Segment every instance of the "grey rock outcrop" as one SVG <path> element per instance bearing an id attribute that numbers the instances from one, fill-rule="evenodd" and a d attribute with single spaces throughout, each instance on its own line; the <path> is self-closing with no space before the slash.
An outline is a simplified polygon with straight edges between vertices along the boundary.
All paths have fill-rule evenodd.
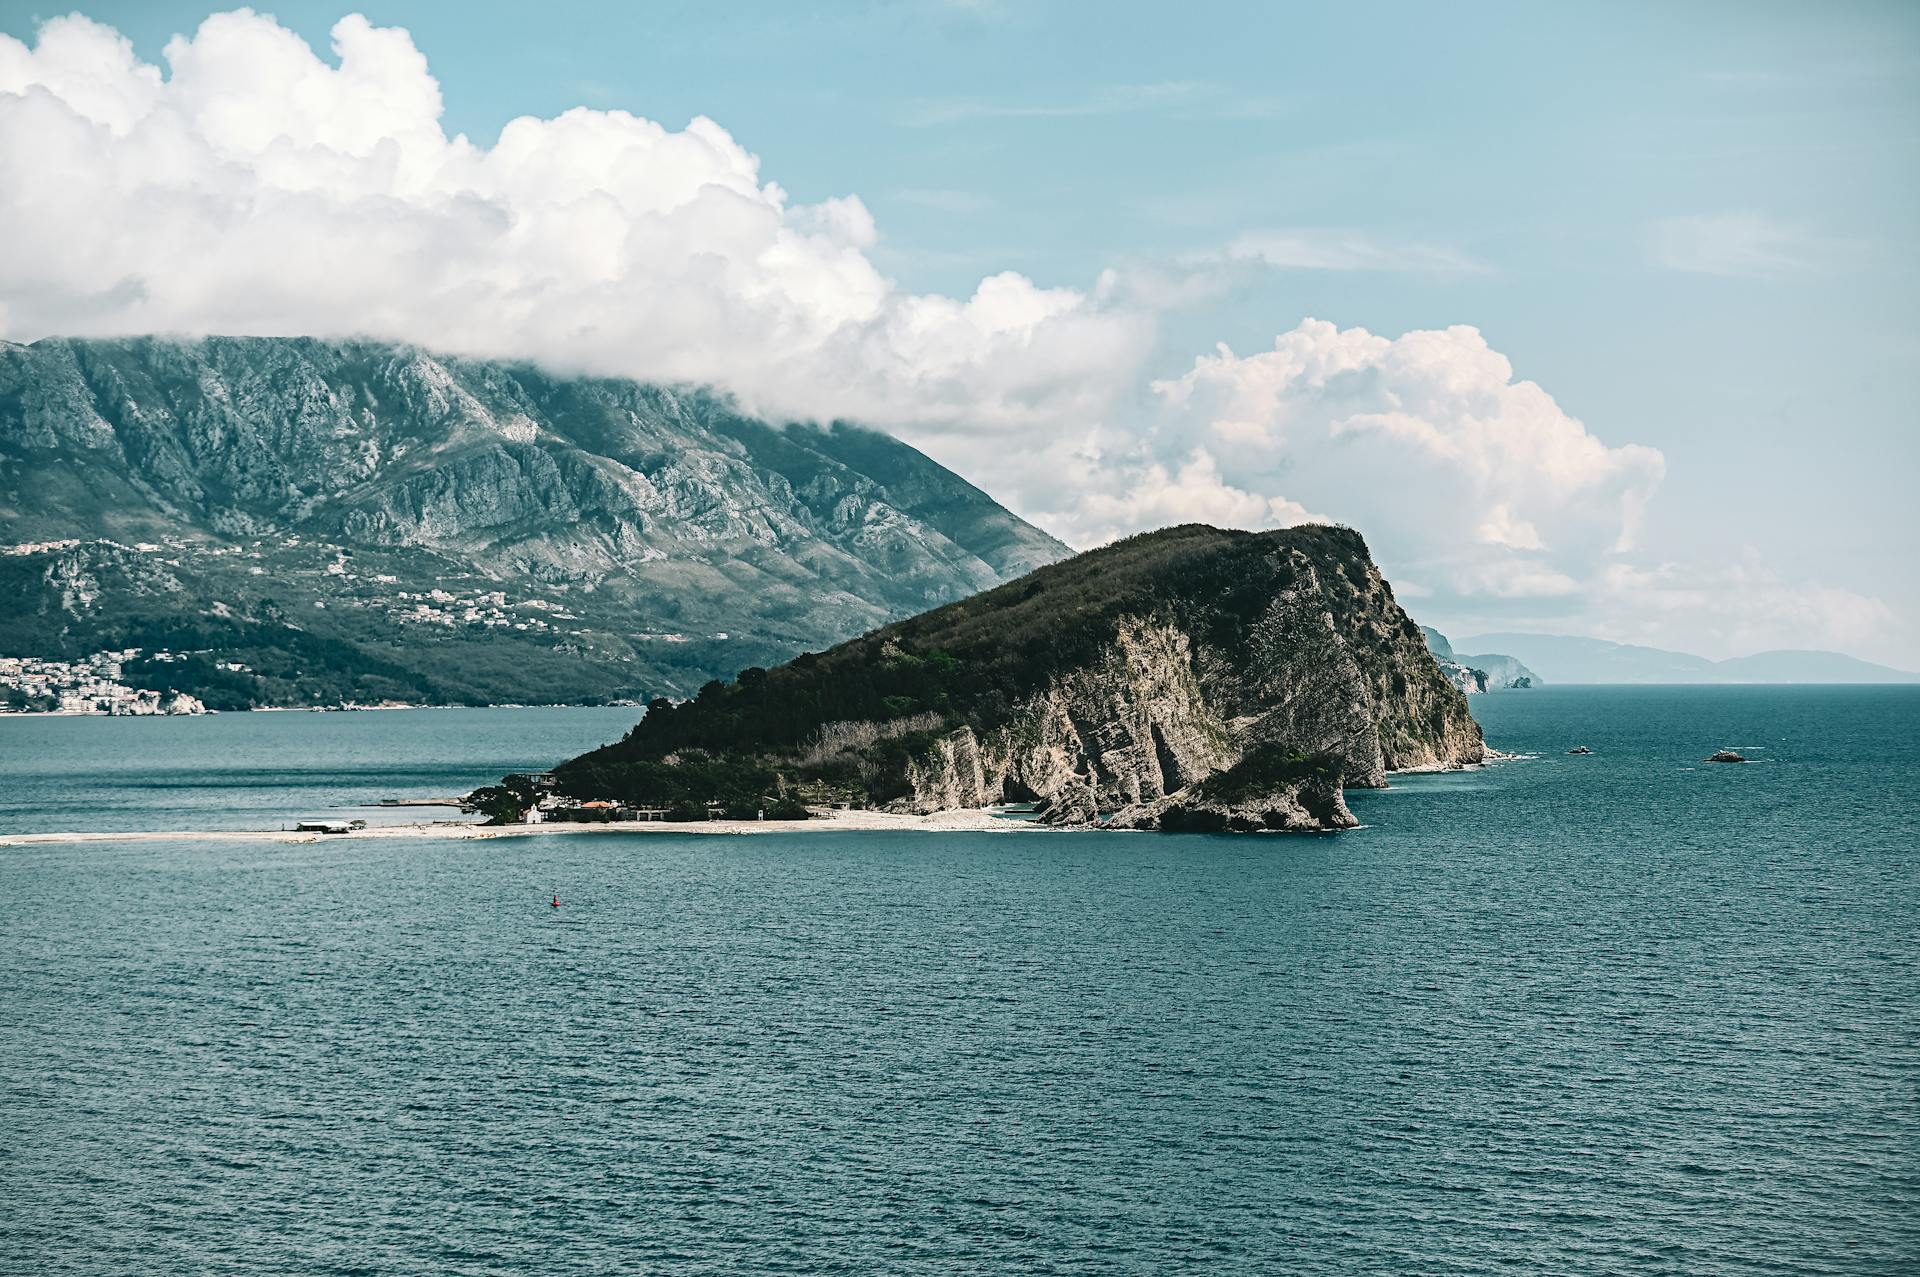
<path id="1" fill-rule="evenodd" d="M 1486 691 L 1512 690 L 1525 690 L 1544 685 L 1539 676 L 1514 657 L 1497 654 L 1464 655 L 1459 659 L 1481 676 Z"/>
<path id="2" fill-rule="evenodd" d="M 930 752 L 908 764 L 912 795 L 893 804 L 899 810 L 921 813 L 989 805 L 1012 795 L 1029 795 L 1047 803 L 1048 818 L 1058 823 L 1087 823 L 1100 812 L 1162 798 L 1231 764 L 1239 755 L 1234 731 L 1206 701 L 1188 636 L 1171 626 L 1127 617 L 1097 663 L 1065 673 L 982 740 L 972 726 L 963 726 L 938 741 Z"/>
<path id="3" fill-rule="evenodd" d="M 1347 806 L 1338 780 L 1290 781 L 1271 788 L 1257 797 L 1235 802 L 1214 801 L 1201 796 L 1174 796 L 1115 813 L 1105 822 L 1106 827 L 1171 832 L 1214 833 L 1318 833 L 1358 827 L 1359 822 Z"/>
<path id="4" fill-rule="evenodd" d="M 1486 671 L 1469 667 L 1456 660 L 1436 657 L 1437 663 L 1453 685 L 1464 694 L 1471 695 L 1488 692 L 1490 680 Z"/>
<path id="5" fill-rule="evenodd" d="M 1472 655 L 1458 653 L 1445 635 L 1432 627 L 1420 626 L 1425 642 L 1449 680 L 1462 692 L 1470 695 L 1499 690 L 1527 689 L 1543 685 L 1538 676 L 1515 658 L 1499 654 Z"/>
<path id="6" fill-rule="evenodd" d="M 574 794 L 657 800 L 664 790 L 712 775 L 778 777 L 781 794 L 924 814 L 1009 801 L 1036 802 L 1048 823 L 1182 829 L 1335 829 L 1353 825 L 1341 787 L 1383 787 L 1392 771 L 1467 766 L 1487 757 L 1479 729 L 1353 532 L 1318 526 L 1251 535 L 1188 525 L 1115 543 L 1009 584 L 675 706 L 656 706 L 626 740 L 563 765 L 558 774 Z"/>
<path id="7" fill-rule="evenodd" d="M 1281 743 L 1302 754 L 1327 754 L 1339 763 L 1331 785 L 1299 787 L 1216 808 L 1224 819 L 1244 817 L 1260 825 L 1271 801 L 1277 828 L 1342 827 L 1353 823 L 1337 793 L 1342 785 L 1385 787 L 1389 770 L 1447 768 L 1482 762 L 1486 752 L 1477 725 L 1429 679 L 1408 678 L 1401 663 L 1431 671 L 1435 662 L 1391 644 L 1369 654 L 1392 661 L 1380 700 L 1321 598 L 1322 587 L 1313 564 L 1302 555 L 1290 564 L 1298 583 L 1279 594 L 1233 652 L 1197 647 L 1191 634 L 1165 619 L 1120 617 L 1112 640 L 1092 663 L 1062 673 L 984 738 L 971 726 L 961 726 L 908 766 L 911 795 L 892 804 L 895 810 L 919 813 L 988 805 L 1015 795 L 1037 798 L 1051 823 L 1084 825 L 1122 811 L 1128 827 L 1153 827 L 1195 784 L 1232 767 L 1254 746 Z M 1410 729 L 1409 720 L 1442 725 L 1436 735 Z M 1412 712 L 1379 713 L 1407 701 Z M 1385 591 L 1375 571 L 1370 585 Z"/>

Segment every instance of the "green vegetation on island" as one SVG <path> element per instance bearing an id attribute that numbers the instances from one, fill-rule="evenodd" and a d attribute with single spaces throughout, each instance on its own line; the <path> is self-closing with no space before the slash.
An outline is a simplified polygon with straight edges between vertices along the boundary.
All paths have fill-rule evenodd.
<path id="1" fill-rule="evenodd" d="M 1031 801 L 1058 822 L 1162 820 L 1173 797 L 1183 797 L 1181 821 L 1284 790 L 1289 804 L 1219 826 L 1333 827 L 1352 822 L 1338 798 L 1339 785 L 1381 785 L 1390 768 L 1474 763 L 1484 754 L 1477 727 L 1374 567 L 1358 533 L 1321 525 L 1255 534 L 1190 525 L 1125 539 L 824 651 L 706 685 L 685 702 L 656 701 L 623 740 L 557 766 L 550 781 L 560 801 L 611 801 L 635 808 L 740 812 L 828 804 L 924 811 L 1002 801 Z M 541 796 L 530 777 L 505 799 L 488 796 L 497 811 Z"/>

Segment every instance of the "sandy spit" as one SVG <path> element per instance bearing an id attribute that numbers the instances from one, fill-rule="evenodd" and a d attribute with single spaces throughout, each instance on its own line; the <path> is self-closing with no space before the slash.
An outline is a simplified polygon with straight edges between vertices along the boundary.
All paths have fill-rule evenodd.
<path id="1" fill-rule="evenodd" d="M 181 840 L 305 843 L 337 842 L 358 839 L 484 839 L 536 835 L 615 834 L 683 834 L 728 835 L 885 830 L 952 832 L 1016 832 L 1041 827 L 1026 821 L 1002 819 L 988 809 L 962 809 L 921 816 L 869 811 L 834 811 L 806 821 L 774 821 L 632 822 L 600 824 L 551 823 L 490 826 L 462 820 L 371 827 L 340 834 L 323 834 L 278 830 L 64 832 L 0 834 L 0 847 L 90 843 L 123 843 Z"/>

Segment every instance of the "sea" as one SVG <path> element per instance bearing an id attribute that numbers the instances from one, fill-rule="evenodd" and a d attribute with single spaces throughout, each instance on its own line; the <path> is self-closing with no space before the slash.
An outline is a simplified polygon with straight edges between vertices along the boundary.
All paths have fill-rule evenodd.
<path id="1" fill-rule="evenodd" d="M 1190 836 L 1073 832 L 593 833 L 475 841 L 369 838 L 305 844 L 202 839 L 0 847 L 0 1272 L 11 1274 L 1131 1273 L 1388 1274 L 1888 1274 L 1920 1272 L 1920 687 L 1564 687 L 1475 697 L 1472 708 L 1507 761 L 1348 796 L 1364 827 L 1330 836 Z M 343 810 L 402 820 L 449 813 L 369 804 L 445 796 L 619 737 L 634 710 L 513 709 L 155 719 L 0 718 L 0 831 L 257 828 Z M 1705 764 L 1723 746 L 1752 762 Z"/>

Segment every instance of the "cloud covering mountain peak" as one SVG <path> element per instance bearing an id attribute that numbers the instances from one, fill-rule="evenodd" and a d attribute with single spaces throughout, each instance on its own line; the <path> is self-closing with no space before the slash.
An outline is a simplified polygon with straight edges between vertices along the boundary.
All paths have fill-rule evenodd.
<path id="1" fill-rule="evenodd" d="M 1155 381 L 1148 369 L 1178 369 L 1161 343 L 1161 314 L 1212 297 L 1237 270 L 1484 272 L 1493 268 L 1410 241 L 1391 251 L 1358 232 L 1270 228 L 1219 253 L 1105 270 L 1087 287 L 1047 286 L 1013 270 L 986 274 L 966 297 L 912 291 L 876 264 L 881 231 L 857 194 L 798 204 L 726 128 L 701 115 L 678 130 L 624 111 L 583 108 L 508 121 L 490 146 L 445 131 L 440 87 L 410 33 L 349 14 L 331 28 L 331 60 L 270 17 L 244 9 L 210 16 L 147 64 L 120 32 L 76 14 L 43 22 L 32 45 L 0 34 L 0 339 L 151 333 L 364 336 L 479 357 L 531 360 L 557 370 L 714 385 L 769 418 L 854 419 L 895 432 L 1074 544 L 1192 519 L 1261 529 L 1326 518 L 1361 527 L 1404 596 L 1424 599 L 1435 620 L 1484 628 L 1588 626 L 1603 606 L 1616 636 L 1711 647 L 1698 628 L 1725 618 L 1773 644 L 1841 641 L 1837 634 L 1780 631 L 1789 581 L 1762 590 L 1678 563 L 1649 564 L 1638 534 L 1666 468 L 1658 450 L 1604 440 L 1467 325 L 1386 335 L 1309 318 L 1244 357 L 1224 346 Z M 1853 594 L 1825 612 L 1856 632 L 1893 623 L 1878 600 Z M 1678 616 L 1673 603 L 1718 593 L 1707 622 Z"/>
<path id="2" fill-rule="evenodd" d="M 75 14 L 45 23 L 34 46 L 0 37 L 0 230 L 11 250 L 0 261 L 1 322 L 9 335 L 221 332 L 380 336 L 478 355 L 532 358 L 575 370 L 726 385 L 755 407 L 790 416 L 854 415 L 899 422 L 1027 423 L 1088 407 L 1089 373 L 1138 360 L 1152 337 L 1151 317 L 1007 272 L 986 278 L 969 299 L 910 294 L 886 277 L 867 254 L 877 240 L 873 218 L 855 195 L 797 205 L 723 127 L 701 116 L 677 131 L 625 112 L 585 109 L 509 121 L 491 148 L 443 132 L 441 91 L 408 33 L 349 15 L 332 28 L 333 64 L 271 18 L 245 10 L 215 15 L 165 46 L 168 75 L 140 61 L 120 33 Z"/>

